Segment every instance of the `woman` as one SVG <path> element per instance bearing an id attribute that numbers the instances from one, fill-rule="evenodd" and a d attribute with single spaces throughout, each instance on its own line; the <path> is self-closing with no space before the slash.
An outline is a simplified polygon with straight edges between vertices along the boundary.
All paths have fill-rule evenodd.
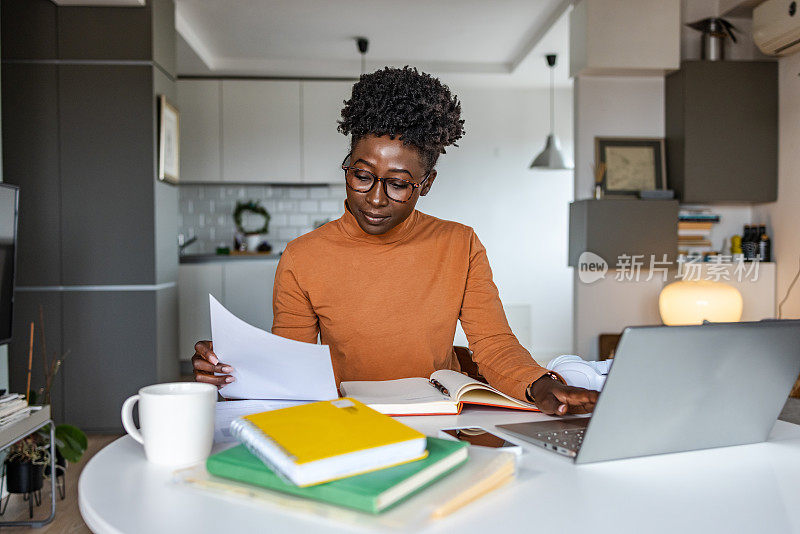
<path id="1" fill-rule="evenodd" d="M 593 409 L 598 392 L 567 386 L 558 375 L 539 366 L 517 340 L 508 326 L 484 249 L 471 227 L 440 220 L 414 210 L 418 199 L 430 192 L 438 175 L 434 167 L 439 157 L 464 134 L 460 103 L 438 79 L 410 68 L 386 68 L 364 76 L 354 85 L 351 100 L 346 100 L 338 130 L 351 137 L 351 150 L 343 163 L 347 197 L 343 216 L 289 243 L 279 262 L 274 285 L 272 334 L 313 344 L 319 335 L 322 343 L 329 345 L 337 382 L 351 380 L 383 380 L 417 376 L 426 377 L 438 369 L 460 369 L 452 345 L 457 324 L 460 320 L 479 370 L 492 386 L 514 397 L 534 402 L 547 414 L 586 413 Z M 200 341 L 192 360 L 196 380 L 222 387 L 233 380 L 231 368 L 218 360 L 209 341 Z"/>

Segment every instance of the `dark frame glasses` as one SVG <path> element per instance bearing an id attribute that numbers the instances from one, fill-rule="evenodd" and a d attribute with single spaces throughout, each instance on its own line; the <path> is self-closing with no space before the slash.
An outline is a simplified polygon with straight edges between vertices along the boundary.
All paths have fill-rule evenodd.
<path id="1" fill-rule="evenodd" d="M 402 178 L 390 177 L 380 177 L 368 170 L 348 165 L 347 163 L 351 156 L 349 153 L 344 159 L 341 166 L 345 173 L 345 183 L 348 188 L 359 193 L 369 193 L 375 185 L 377 181 L 381 182 L 383 187 L 384 193 L 390 200 L 400 203 L 408 202 L 412 198 L 414 193 L 417 188 L 421 188 L 430 176 L 431 170 L 427 173 L 421 182 L 417 183 Z M 347 177 L 349 172 L 355 173 L 355 170 L 372 176 L 372 182 L 367 189 L 359 189 L 351 185 Z M 394 198 L 387 187 L 387 181 L 396 182 L 401 182 L 405 185 L 411 186 L 411 192 L 405 200 Z"/>

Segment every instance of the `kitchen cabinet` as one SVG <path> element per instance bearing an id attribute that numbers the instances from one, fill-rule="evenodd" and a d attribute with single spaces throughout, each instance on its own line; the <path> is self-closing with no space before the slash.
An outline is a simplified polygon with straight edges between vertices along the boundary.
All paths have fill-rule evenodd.
<path id="1" fill-rule="evenodd" d="M 188 361 L 194 353 L 194 345 L 198 340 L 211 339 L 208 294 L 213 295 L 229 310 L 238 317 L 252 325 L 267 331 L 271 329 L 273 319 L 272 306 L 272 294 L 275 275 L 278 263 L 277 259 L 258 259 L 245 258 L 225 261 L 209 261 L 205 263 L 184 263 L 180 265 L 178 281 L 179 307 L 179 360 Z"/>
<path id="2" fill-rule="evenodd" d="M 323 82 L 314 81 L 310 82 L 302 82 L 302 88 L 303 183 L 327 183 L 340 184 L 344 178 L 340 166 L 349 149 L 349 137 L 342 134 L 337 130 L 337 122 L 341 117 L 343 102 L 351 97 L 353 81 L 331 81 Z"/>
<path id="3" fill-rule="evenodd" d="M 302 181 L 301 166 L 300 99 L 300 81 L 222 80 L 222 175 L 223 181 L 241 183 L 297 183 Z"/>
<path id="4" fill-rule="evenodd" d="M 208 294 L 223 302 L 223 264 L 211 262 L 200 264 L 183 264 L 179 265 L 178 284 L 179 324 L 179 360 L 190 360 L 194 352 L 194 344 L 200 340 L 211 339 L 211 335 Z"/>
<path id="5" fill-rule="evenodd" d="M 337 124 L 344 101 L 350 98 L 353 81 L 208 80 L 182 79 L 178 81 L 178 105 L 181 115 L 181 181 L 185 183 L 203 182 L 340 184 L 342 179 L 340 165 L 349 148 L 349 138 L 337 131 Z"/>
<path id="6" fill-rule="evenodd" d="M 222 182 L 220 131 L 221 127 L 220 101 L 221 93 L 221 80 L 177 80 L 178 107 L 180 112 L 180 182 Z"/>
<path id="7" fill-rule="evenodd" d="M 778 70 L 776 61 L 685 61 L 679 71 L 665 77 L 665 122 L 668 184 L 684 203 L 738 202 L 769 202 L 777 200 L 778 126 Z"/>
<path id="8" fill-rule="evenodd" d="M 679 68 L 680 58 L 680 19 L 681 0 L 581 0 L 575 4 L 570 14 L 570 76 L 585 75 L 648 75 L 659 74 Z"/>
<path id="9" fill-rule="evenodd" d="M 239 261 L 225 262 L 223 269 L 223 304 L 238 317 L 252 325 L 267 331 L 271 330 L 273 318 L 272 303 L 272 297 L 273 287 L 278 260 L 245 260 Z"/>
<path id="10" fill-rule="evenodd" d="M 642 256 L 645 265 L 649 265 L 651 256 L 657 261 L 662 261 L 665 254 L 670 262 L 677 258 L 677 237 L 678 201 L 660 201 L 616 199 L 607 199 L 599 200 L 589 199 L 572 202 L 569 209 L 569 227 L 568 266 L 582 268 L 579 264 L 580 255 L 586 251 L 593 252 L 605 260 L 611 269 L 615 268 L 620 256 Z"/>

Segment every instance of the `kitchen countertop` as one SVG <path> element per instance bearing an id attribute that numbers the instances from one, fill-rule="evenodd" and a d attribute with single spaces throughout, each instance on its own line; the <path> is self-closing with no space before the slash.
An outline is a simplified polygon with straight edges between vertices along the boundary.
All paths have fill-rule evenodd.
<path id="1" fill-rule="evenodd" d="M 282 253 L 260 254 L 246 255 L 242 254 L 236 255 L 220 255 L 212 253 L 206 253 L 204 254 L 186 254 L 179 256 L 179 264 L 200 263 L 243 261 L 270 260 L 278 260 Z"/>

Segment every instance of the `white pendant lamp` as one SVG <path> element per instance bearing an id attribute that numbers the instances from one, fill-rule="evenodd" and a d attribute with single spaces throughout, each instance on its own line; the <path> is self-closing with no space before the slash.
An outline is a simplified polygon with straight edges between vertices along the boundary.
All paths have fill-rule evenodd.
<path id="1" fill-rule="evenodd" d="M 557 137 L 554 133 L 554 69 L 556 62 L 556 54 L 550 54 L 545 57 L 550 70 L 550 132 L 547 138 L 544 149 L 538 154 L 529 167 L 531 169 L 550 169 L 555 170 L 572 169 L 573 167 L 567 164 L 561 150 L 560 143 Z"/>

